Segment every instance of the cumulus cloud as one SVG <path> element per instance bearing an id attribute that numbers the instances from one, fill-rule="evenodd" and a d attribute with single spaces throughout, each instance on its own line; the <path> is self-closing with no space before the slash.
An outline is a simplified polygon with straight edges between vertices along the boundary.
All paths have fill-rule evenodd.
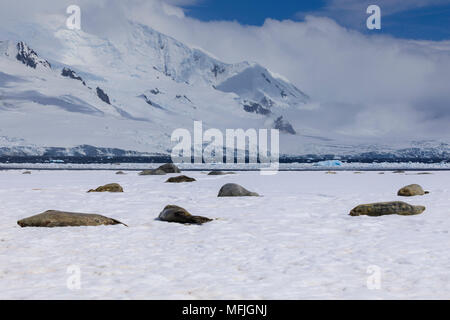
<path id="1" fill-rule="evenodd" d="M 298 87 L 312 97 L 312 107 L 302 112 L 300 122 L 322 130 L 333 129 L 336 133 L 366 136 L 395 136 L 434 137 L 448 140 L 450 136 L 450 91 L 448 87 L 450 80 L 450 42 L 414 41 L 378 35 L 366 35 L 354 30 L 343 27 L 331 18 L 319 17 L 320 13 L 304 17 L 304 21 L 280 21 L 269 19 L 261 26 L 248 26 L 233 22 L 218 21 L 204 22 L 188 17 L 179 6 L 194 3 L 187 0 L 164 2 L 156 0 L 138 0 L 126 1 L 112 0 L 90 1 L 85 0 L 71 1 L 39 1 L 39 6 L 32 1 L 19 0 L 7 6 L 3 0 L 0 6 L 0 20 L 4 14 L 15 19 L 43 19 L 59 12 L 58 17 L 64 17 L 65 7 L 73 2 L 82 8 L 84 31 L 111 37 L 120 36 L 124 29 L 120 26 L 129 19 L 145 24 L 192 46 L 203 48 L 225 62 L 255 61 L 291 80 Z M 387 12 L 394 12 L 400 8 L 422 6 L 424 1 L 381 1 Z M 337 10 L 342 7 L 358 9 L 361 1 L 345 0 L 332 0 L 324 10 Z M 24 12 L 17 9 L 17 2 L 30 4 Z M 428 0 L 427 4 L 439 4 L 441 0 Z"/>

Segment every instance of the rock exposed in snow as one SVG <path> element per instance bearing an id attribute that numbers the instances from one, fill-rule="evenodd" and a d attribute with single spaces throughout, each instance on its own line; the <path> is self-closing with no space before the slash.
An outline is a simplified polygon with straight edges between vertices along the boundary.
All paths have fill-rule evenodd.
<path id="1" fill-rule="evenodd" d="M 244 109 L 246 112 L 259 114 L 263 115 L 267 115 L 271 114 L 271 112 L 270 110 L 263 107 L 259 104 L 254 102 L 245 102 L 244 107 Z"/>
<path id="2" fill-rule="evenodd" d="M 277 129 L 281 132 L 290 134 L 295 135 L 296 133 L 296 132 L 292 126 L 288 121 L 284 120 L 282 116 L 281 116 L 277 118 L 274 123 L 274 129 Z"/>
<path id="3" fill-rule="evenodd" d="M 66 77 L 76 80 L 83 82 L 81 83 L 86 86 L 86 84 L 84 80 L 79 76 L 76 73 L 76 72 L 68 68 L 63 68 L 61 75 L 64 77 Z"/>
<path id="4" fill-rule="evenodd" d="M 140 94 L 142 95 L 139 95 L 139 97 L 144 99 L 147 104 L 161 110 L 166 110 L 166 109 L 157 103 L 152 101 L 149 97 L 144 94 Z"/>
<path id="5" fill-rule="evenodd" d="M 27 66 L 35 69 L 39 65 L 44 66 L 42 67 L 47 68 L 51 69 L 51 66 L 49 62 L 44 59 L 39 58 L 39 57 L 35 51 L 28 46 L 28 45 L 21 41 L 17 43 L 16 48 L 17 46 L 17 51 L 16 58 L 19 62 L 20 61 Z"/>
<path id="6" fill-rule="evenodd" d="M 102 101 L 108 104 L 111 104 L 109 97 L 100 87 L 97 87 L 96 89 L 97 95 Z"/>

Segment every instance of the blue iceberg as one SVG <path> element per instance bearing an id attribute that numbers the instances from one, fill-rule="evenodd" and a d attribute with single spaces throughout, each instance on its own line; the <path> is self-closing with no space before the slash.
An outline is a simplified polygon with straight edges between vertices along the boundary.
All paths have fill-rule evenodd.
<path id="1" fill-rule="evenodd" d="M 314 166 L 329 167 L 334 167 L 341 166 L 343 163 L 341 161 L 337 160 L 329 160 L 325 161 L 321 161 L 314 164 Z"/>

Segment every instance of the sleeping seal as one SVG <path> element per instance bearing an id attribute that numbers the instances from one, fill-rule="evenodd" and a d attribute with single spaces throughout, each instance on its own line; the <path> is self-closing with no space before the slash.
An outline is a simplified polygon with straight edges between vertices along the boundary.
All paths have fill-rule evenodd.
<path id="1" fill-rule="evenodd" d="M 166 182 L 167 183 L 176 183 L 191 182 L 195 182 L 196 180 L 196 179 L 183 175 L 182 176 L 174 177 L 169 178 Z"/>
<path id="2" fill-rule="evenodd" d="M 181 171 L 175 164 L 171 163 L 167 163 L 159 167 L 157 170 L 161 170 L 167 173 L 181 173 Z"/>
<path id="3" fill-rule="evenodd" d="M 92 189 L 88 191 L 88 193 L 97 192 L 124 192 L 123 188 L 118 184 L 116 183 L 111 183 L 113 184 L 109 184 L 102 186 L 101 186 L 96 189 Z"/>
<path id="4" fill-rule="evenodd" d="M 231 183 L 225 185 L 221 188 L 219 192 L 218 197 L 236 197 L 253 196 L 257 197 L 260 195 L 254 192 L 251 192 L 247 190 L 241 186 L 237 184 Z"/>
<path id="5" fill-rule="evenodd" d="M 357 207 L 350 211 L 350 216 L 358 216 L 362 215 L 373 216 L 394 215 L 394 214 L 407 216 L 412 215 L 416 215 L 420 214 L 424 212 L 426 208 L 423 206 L 415 206 L 402 202 L 396 201 L 398 202 L 388 202 L 368 204 L 364 204 Z"/>
<path id="6" fill-rule="evenodd" d="M 424 191 L 422 187 L 420 185 L 416 184 L 412 184 L 407 186 L 406 186 L 399 190 L 397 195 L 406 197 L 422 195 L 429 194 L 429 192 L 428 191 Z"/>
<path id="7" fill-rule="evenodd" d="M 229 172 L 215 171 L 210 171 L 212 172 L 208 173 L 209 176 L 213 176 L 228 175 L 232 175 L 236 173 L 232 172 Z"/>
<path id="8" fill-rule="evenodd" d="M 170 173 L 181 173 L 180 169 L 174 164 L 172 163 L 169 163 L 162 165 L 156 169 L 151 169 L 142 171 L 142 172 L 138 174 L 142 176 L 151 175 L 164 175 Z"/>
<path id="9" fill-rule="evenodd" d="M 205 217 L 197 216 L 192 215 L 183 208 L 173 205 L 167 205 L 159 215 L 159 220 L 169 222 L 181 223 L 186 224 L 200 224 L 207 223 L 213 220 Z"/>
<path id="10" fill-rule="evenodd" d="M 73 213 L 69 212 L 65 212 L 53 210 L 50 210 L 43 213 L 30 217 L 20 220 L 17 222 L 19 226 L 24 227 L 70 227 L 89 226 L 112 225 L 122 224 L 126 226 L 125 224 L 117 220 L 103 216 L 95 214 Z"/>
<path id="11" fill-rule="evenodd" d="M 153 169 L 155 170 L 144 170 L 138 174 L 141 176 L 158 175 L 166 175 L 166 172 L 162 170 L 158 169 Z"/>

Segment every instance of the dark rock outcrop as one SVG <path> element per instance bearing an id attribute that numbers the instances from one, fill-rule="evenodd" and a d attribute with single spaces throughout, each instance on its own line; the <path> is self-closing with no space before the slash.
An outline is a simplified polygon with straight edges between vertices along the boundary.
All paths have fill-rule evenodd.
<path id="1" fill-rule="evenodd" d="M 77 80 L 82 82 L 85 87 L 86 85 L 86 84 L 81 77 L 76 74 L 76 72 L 68 68 L 63 68 L 61 75 L 64 77 L 67 77 L 71 79 Z"/>
<path id="2" fill-rule="evenodd" d="M 290 123 L 284 120 L 282 116 L 280 116 L 275 120 L 274 125 L 273 127 L 281 132 L 290 134 L 295 135 L 296 133 L 296 131 L 295 131 Z"/>
<path id="3" fill-rule="evenodd" d="M 108 95 L 99 87 L 96 88 L 97 95 L 102 101 L 110 105 L 111 105 L 111 103 Z"/>
<path id="4" fill-rule="evenodd" d="M 244 110 L 247 112 L 251 113 L 255 113 L 263 115 L 267 115 L 271 113 L 272 112 L 268 109 L 264 108 L 261 104 L 253 102 L 248 102 L 244 104 Z"/>
<path id="5" fill-rule="evenodd" d="M 17 52 L 16 59 L 21 62 L 27 66 L 36 69 L 37 65 L 41 65 L 46 68 L 51 68 L 51 66 L 49 62 L 43 59 L 39 58 L 38 54 L 36 52 L 23 42 L 18 42 L 16 48 L 17 46 Z"/>
<path id="6" fill-rule="evenodd" d="M 220 65 L 215 64 L 213 68 L 212 67 L 211 71 L 217 79 L 217 77 L 218 75 L 223 73 L 224 71 L 225 73 L 225 68 L 222 66 L 218 66 Z"/>
<path id="7" fill-rule="evenodd" d="M 144 99 L 147 104 L 151 106 L 161 110 L 165 110 L 165 108 L 160 105 L 159 104 L 154 102 L 148 97 L 144 94 L 140 95 L 139 97 Z"/>

